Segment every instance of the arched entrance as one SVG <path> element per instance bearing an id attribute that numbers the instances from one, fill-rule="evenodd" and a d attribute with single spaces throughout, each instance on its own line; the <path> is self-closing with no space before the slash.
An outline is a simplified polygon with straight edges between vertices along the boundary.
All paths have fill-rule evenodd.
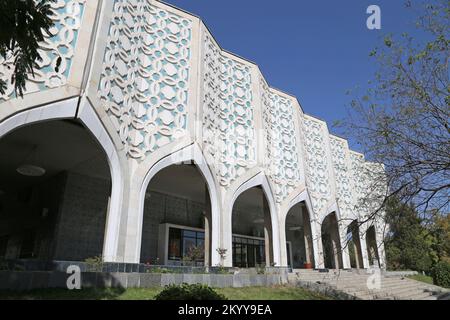
<path id="1" fill-rule="evenodd" d="M 1 249 L 0 256 L 9 259 L 67 260 L 72 261 L 82 261 L 87 258 L 102 255 L 103 251 L 107 211 L 110 206 L 111 184 L 111 175 L 106 154 L 92 134 L 80 120 L 67 119 L 63 120 L 50 120 L 26 124 L 9 132 L 0 138 L 0 225 Z"/>
<path id="2" fill-rule="evenodd" d="M 366 234 L 366 243 L 368 254 L 369 265 L 372 266 L 380 267 L 380 262 L 378 250 L 378 247 L 376 239 L 376 235 L 375 226 L 372 225 L 372 226 L 367 229 Z"/>
<path id="3" fill-rule="evenodd" d="M 232 254 L 233 266 L 246 268 L 250 267 L 265 266 L 269 266 L 273 265 L 274 259 L 273 244 L 272 221 L 269 206 L 264 192 L 261 186 L 257 186 L 249 189 L 240 194 L 234 203 L 232 215 L 232 231 L 233 235 L 232 246 Z"/>
<path id="4" fill-rule="evenodd" d="M 347 243 L 350 259 L 350 264 L 351 268 L 364 268 L 363 260 L 361 244 L 360 239 L 360 235 L 358 221 L 354 219 L 350 224 L 347 229 Z"/>
<path id="5" fill-rule="evenodd" d="M 196 266 L 211 265 L 211 245 L 212 233 L 211 220 L 212 222 L 210 196 L 205 179 L 194 163 L 188 164 L 172 164 L 155 174 L 148 185 L 145 196 L 141 251 L 140 262 L 161 265 Z"/>
<path id="6" fill-rule="evenodd" d="M 336 269 L 342 268 L 343 265 L 342 252 L 339 235 L 339 228 L 336 214 L 333 212 L 326 216 L 322 223 L 321 230 L 322 243 L 324 260 L 324 264 L 325 268 Z"/>
<path id="7" fill-rule="evenodd" d="M 311 229 L 310 216 L 306 206 L 305 202 L 300 202 L 293 206 L 289 211 L 286 217 L 285 230 L 287 245 L 287 258 L 288 266 L 292 268 L 311 268 L 315 265 L 314 261 L 313 246 L 313 241 Z"/>

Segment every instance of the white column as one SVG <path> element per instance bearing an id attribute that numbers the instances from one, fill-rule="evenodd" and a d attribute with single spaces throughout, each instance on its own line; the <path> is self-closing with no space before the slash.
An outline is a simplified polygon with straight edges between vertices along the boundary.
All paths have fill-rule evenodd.
<path id="1" fill-rule="evenodd" d="M 368 249 L 366 243 L 366 234 L 365 232 L 361 232 L 360 237 L 361 250 L 362 254 L 363 266 L 365 269 L 369 268 L 368 251 L 367 251 Z"/>
<path id="2" fill-rule="evenodd" d="M 340 252 L 342 259 L 342 266 L 340 266 L 340 268 L 347 269 L 351 268 L 350 257 L 348 245 L 347 240 L 347 226 L 339 224 L 338 222 L 340 247 Z"/>
<path id="3" fill-rule="evenodd" d="M 316 238 L 313 243 L 316 243 L 317 248 L 315 257 L 315 262 L 316 268 L 321 269 L 325 267 L 324 256 L 322 238 L 322 233 L 321 224 L 314 220 L 313 224 L 315 225 L 316 233 Z"/>
<path id="4" fill-rule="evenodd" d="M 281 218 L 279 222 L 279 238 L 280 243 L 285 245 L 280 245 L 280 254 L 281 266 L 287 266 L 288 259 L 287 258 L 288 253 L 286 247 L 286 240 L 287 242 L 286 236 L 286 232 L 285 228 L 286 224 L 285 225 L 286 219 L 286 215 L 285 218 Z"/>
<path id="5" fill-rule="evenodd" d="M 265 244 L 266 266 L 270 267 L 273 262 L 273 254 L 274 250 L 273 245 L 273 241 L 272 224 L 270 210 L 267 204 L 264 200 L 264 194 L 262 194 L 263 207 L 264 219 L 264 232 Z"/>
<path id="6" fill-rule="evenodd" d="M 220 234 L 221 249 L 226 249 L 225 259 L 220 262 L 223 266 L 228 267 L 233 267 L 232 254 L 233 254 L 232 249 L 232 217 L 233 205 L 229 203 L 227 204 L 224 203 L 222 207 L 223 209 L 221 216 L 222 216 Z"/>
<path id="7" fill-rule="evenodd" d="M 204 236 L 205 234 L 204 243 L 204 262 L 205 266 L 210 266 L 211 264 L 211 220 L 212 216 L 211 211 L 211 205 L 210 198 L 208 192 L 208 188 L 206 184 L 205 185 L 204 191 L 205 193 L 205 200 L 204 223 Z"/>
<path id="8" fill-rule="evenodd" d="M 355 261 L 357 270 L 358 268 L 359 270 L 360 266 L 359 260 L 360 260 L 359 254 L 358 250 L 359 251 L 357 243 L 356 245 L 355 237 L 354 239 L 352 234 L 352 240 L 353 238 L 352 244 L 355 255 Z"/>
<path id="9" fill-rule="evenodd" d="M 304 238 L 305 252 L 306 263 L 310 264 L 312 260 L 311 247 L 311 227 L 309 219 L 309 215 L 305 212 L 307 210 L 304 210 L 303 206 L 300 206 L 300 214 L 302 215 L 303 227 Z"/>

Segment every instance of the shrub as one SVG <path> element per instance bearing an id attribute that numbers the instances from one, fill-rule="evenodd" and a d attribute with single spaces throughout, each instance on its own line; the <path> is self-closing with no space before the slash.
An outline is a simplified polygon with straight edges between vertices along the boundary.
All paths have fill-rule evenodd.
<path id="1" fill-rule="evenodd" d="M 88 269 L 87 271 L 92 272 L 101 272 L 103 268 L 103 259 L 101 255 L 97 255 L 99 256 L 90 257 L 85 259 L 84 261 Z"/>
<path id="2" fill-rule="evenodd" d="M 445 261 L 440 261 L 442 262 L 439 262 L 433 267 L 432 271 L 433 283 L 436 285 L 447 288 L 450 288 L 450 263 Z"/>
<path id="3" fill-rule="evenodd" d="M 265 274 L 266 272 L 265 264 L 260 264 L 262 265 L 258 265 L 257 264 L 256 269 L 257 274 Z"/>
<path id="4" fill-rule="evenodd" d="M 171 285 L 165 286 L 163 290 L 154 298 L 157 300 L 226 300 L 225 296 L 218 293 L 212 288 L 206 285 L 198 284 L 188 284 L 184 283 L 180 285 Z"/>
<path id="5" fill-rule="evenodd" d="M 146 273 L 155 273 L 159 274 L 172 273 L 177 273 L 174 271 L 170 270 L 167 268 L 163 268 L 158 266 L 158 267 L 146 269 Z"/>
<path id="6" fill-rule="evenodd" d="M 0 259 L 0 271 L 5 271 L 9 270 L 9 266 L 8 262 L 2 259 Z"/>
<path id="7" fill-rule="evenodd" d="M 219 274 L 225 275 L 229 274 L 233 274 L 234 272 L 233 273 L 232 269 L 221 266 L 218 266 L 218 267 L 214 269 L 214 273 Z"/>

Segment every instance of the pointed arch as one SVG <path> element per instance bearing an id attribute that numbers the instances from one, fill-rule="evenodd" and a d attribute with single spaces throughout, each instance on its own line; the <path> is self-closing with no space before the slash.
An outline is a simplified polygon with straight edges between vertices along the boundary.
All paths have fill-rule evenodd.
<path id="1" fill-rule="evenodd" d="M 109 166 L 111 178 L 111 199 L 108 210 L 105 229 L 105 236 L 103 246 L 103 259 L 106 261 L 117 261 L 117 254 L 121 206 L 123 190 L 123 176 L 121 163 L 119 155 L 111 138 L 98 117 L 88 100 L 76 97 L 41 106 L 24 110 L 16 113 L 0 122 L 0 138 L 12 131 L 27 125 L 44 121 L 70 119 L 76 119 L 82 122 L 84 126 L 95 138 L 105 153 Z"/>
<path id="2" fill-rule="evenodd" d="M 312 244 L 312 249 L 314 264 L 314 268 L 319 268 L 319 254 L 318 242 L 317 242 L 320 237 L 317 231 L 317 225 L 312 205 L 311 199 L 309 193 L 307 189 L 305 189 L 293 197 L 290 201 L 285 212 L 284 216 L 281 218 L 285 221 L 289 212 L 293 207 L 299 203 L 303 202 L 305 205 L 309 215 L 311 232 Z"/>
<path id="3" fill-rule="evenodd" d="M 170 166 L 184 162 L 193 161 L 206 182 L 210 198 L 211 206 L 211 265 L 216 265 L 220 262 L 220 258 L 216 250 L 219 246 L 220 215 L 219 200 L 219 194 L 214 179 L 207 163 L 199 147 L 194 143 L 161 159 L 152 166 L 145 176 L 141 185 L 139 193 L 139 215 L 137 225 L 136 245 L 134 255 L 134 256 L 138 262 L 139 260 L 141 249 L 143 219 L 145 196 L 148 185 L 154 176 L 163 169 Z"/>
<path id="4" fill-rule="evenodd" d="M 269 182 L 267 178 L 262 171 L 255 175 L 243 183 L 238 187 L 234 191 L 230 200 L 229 206 L 232 212 L 234 204 L 236 200 L 241 194 L 250 189 L 254 187 L 260 186 L 261 187 L 267 201 L 269 207 L 271 222 L 272 238 L 273 261 L 277 267 L 281 265 L 280 245 L 279 238 L 279 227 L 277 210 L 275 201 Z M 229 225 L 232 226 L 232 214 L 230 214 L 228 218 L 229 218 Z M 231 236 L 229 240 L 231 241 Z"/>

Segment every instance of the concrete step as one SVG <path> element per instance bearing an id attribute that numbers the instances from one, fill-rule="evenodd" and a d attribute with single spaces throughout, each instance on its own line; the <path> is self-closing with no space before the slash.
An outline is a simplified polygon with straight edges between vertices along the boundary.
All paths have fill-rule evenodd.
<path id="1" fill-rule="evenodd" d="M 382 283 L 381 288 L 391 289 L 392 288 L 401 287 L 405 288 L 406 287 L 413 288 L 428 289 L 433 290 L 433 287 L 428 285 L 424 283 L 417 282 L 413 282 L 405 281 L 407 282 L 389 283 L 388 284 Z M 434 290 L 438 289 L 439 288 L 434 288 Z"/>
<path id="2" fill-rule="evenodd" d="M 360 294 L 356 295 L 352 294 L 352 296 L 356 297 L 357 299 L 366 300 L 372 300 L 375 298 L 372 295 L 368 294 Z"/>
<path id="3" fill-rule="evenodd" d="M 391 290 L 395 290 L 401 288 L 401 289 L 405 289 L 407 288 L 412 290 L 417 289 L 426 289 L 425 287 L 414 284 L 404 283 L 406 284 L 395 284 L 387 286 L 382 285 L 380 289 L 370 289 L 371 290 L 378 291 Z M 370 290 L 369 289 L 367 286 L 367 283 L 363 282 L 365 283 L 357 283 L 359 284 L 351 283 L 353 284 L 345 283 L 341 283 L 337 284 L 337 287 L 341 289 L 350 288 L 358 288 Z"/>
<path id="4" fill-rule="evenodd" d="M 302 281 L 316 283 L 322 283 L 330 287 L 353 296 L 359 299 L 369 300 L 378 299 L 388 300 L 395 299 L 410 299 L 419 300 L 423 299 L 432 300 L 437 300 L 437 294 L 433 295 L 440 288 L 410 279 L 402 277 L 386 277 L 382 276 L 381 281 L 381 288 L 368 290 L 367 283 L 370 274 L 345 271 L 335 272 L 331 271 L 326 273 L 313 270 L 300 270 L 289 275 L 288 278 L 290 282 Z"/>
<path id="5" fill-rule="evenodd" d="M 400 296 L 401 299 L 408 300 L 421 300 L 428 297 L 432 296 L 434 295 L 430 292 L 423 292 L 421 293 L 416 293 L 408 295 Z"/>
<path id="6" fill-rule="evenodd" d="M 400 297 L 409 297 L 407 296 L 418 294 L 425 293 L 426 291 L 420 289 L 408 288 L 398 288 L 394 289 L 391 289 L 378 291 L 374 291 L 372 292 L 379 293 L 386 293 L 393 296 Z M 428 294 L 431 294 L 429 291 Z"/>
<path id="7" fill-rule="evenodd" d="M 345 282 L 354 282 L 356 283 L 361 282 L 365 282 L 367 281 L 367 277 L 325 277 L 320 276 L 308 277 L 297 276 L 296 278 L 300 280 L 309 281 L 326 281 Z"/>
<path id="8" fill-rule="evenodd" d="M 433 296 L 429 296 L 422 299 L 420 300 L 438 300 L 438 296 L 432 295 Z"/>
<path id="9" fill-rule="evenodd" d="M 364 295 L 368 295 L 375 296 L 380 298 L 384 298 L 389 296 L 389 294 L 385 292 L 377 292 L 371 291 L 367 289 L 353 288 L 350 288 L 346 289 L 341 290 L 350 294 L 358 296 Z"/>

